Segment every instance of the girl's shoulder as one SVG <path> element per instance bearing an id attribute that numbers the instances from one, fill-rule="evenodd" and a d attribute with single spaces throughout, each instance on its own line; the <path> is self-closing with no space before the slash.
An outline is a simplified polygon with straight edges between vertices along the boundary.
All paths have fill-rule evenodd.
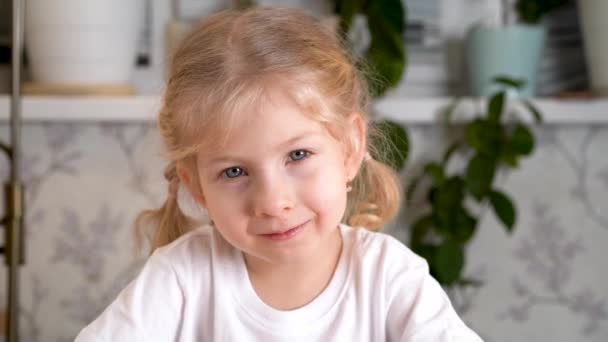
<path id="1" fill-rule="evenodd" d="M 350 238 L 352 242 L 352 276 L 356 278 L 354 285 L 367 290 L 362 291 L 366 298 L 372 298 L 371 303 L 378 306 L 376 312 L 385 313 L 381 320 L 386 325 L 387 340 L 410 341 L 483 341 L 464 324 L 455 311 L 448 297 L 439 284 L 429 273 L 428 263 L 395 238 L 385 233 L 372 232 L 363 228 L 352 228 L 345 225 L 342 230 L 345 237 Z"/>
<path id="2" fill-rule="evenodd" d="M 415 272 L 428 270 L 428 266 L 426 260 L 416 254 L 412 251 L 403 243 L 394 237 L 388 234 L 380 232 L 374 232 L 362 227 L 352 227 L 345 225 L 341 226 L 343 237 L 349 241 L 352 249 L 352 261 L 356 263 L 356 268 L 370 269 L 376 272 L 382 272 L 392 274 L 403 274 L 404 272 L 415 271 Z"/>
<path id="3" fill-rule="evenodd" d="M 213 227 L 206 225 L 202 225 L 186 233 L 167 245 L 160 247 L 152 254 L 170 258 L 178 256 L 185 256 L 187 255 L 192 256 L 202 254 L 200 253 L 207 254 L 214 248 L 214 232 Z"/>
<path id="4" fill-rule="evenodd" d="M 159 248 L 150 256 L 149 261 L 158 263 L 159 262 L 171 266 L 178 275 L 192 275 L 195 269 L 197 274 L 204 273 L 211 270 L 213 262 L 220 262 L 225 259 L 220 256 L 229 253 L 225 244 L 213 227 L 208 225 L 203 225 L 188 232 L 169 244 Z"/>

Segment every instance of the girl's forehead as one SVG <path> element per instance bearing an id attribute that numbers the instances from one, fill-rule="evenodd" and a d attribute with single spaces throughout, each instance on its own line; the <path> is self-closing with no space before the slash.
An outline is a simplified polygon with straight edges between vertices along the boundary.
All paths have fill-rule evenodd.
<path id="1" fill-rule="evenodd" d="M 325 125 L 318 119 L 287 98 L 278 96 L 261 102 L 259 105 L 252 108 L 245 108 L 241 111 L 232 115 L 232 121 L 227 125 L 223 134 L 224 138 L 220 146 L 226 148 L 232 145 L 251 144 L 268 147 L 302 136 L 311 135 L 320 136 L 329 135 Z"/>
<path id="2" fill-rule="evenodd" d="M 199 138 L 199 147 L 201 153 L 220 151 L 238 143 L 247 143 L 259 145 L 263 142 L 287 140 L 306 131 L 311 132 L 315 131 L 325 133 L 337 139 L 340 138 L 337 117 L 331 114 L 325 99 L 321 96 L 314 96 L 317 92 L 306 86 L 295 87 L 291 84 L 285 84 L 276 81 L 273 85 L 262 87 L 245 87 L 238 89 L 235 95 L 227 97 L 216 109 L 206 113 L 213 113 L 200 133 Z"/>
<path id="3" fill-rule="evenodd" d="M 252 124 L 258 126 L 259 129 L 263 129 L 269 125 L 281 123 L 292 123 L 292 125 L 303 124 L 316 126 L 320 125 L 319 120 L 303 106 L 298 104 L 285 94 L 278 92 L 271 96 L 266 96 L 259 99 L 259 101 L 251 106 L 241 107 L 238 112 L 233 114 L 234 122 L 234 126 L 248 131 Z"/>

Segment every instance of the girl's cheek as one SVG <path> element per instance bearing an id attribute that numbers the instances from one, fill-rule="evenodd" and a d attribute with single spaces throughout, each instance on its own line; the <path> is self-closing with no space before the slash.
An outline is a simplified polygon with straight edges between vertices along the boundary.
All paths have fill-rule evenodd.
<path id="1" fill-rule="evenodd" d="M 245 207 L 246 197 L 242 195 L 240 196 L 236 193 L 232 192 L 224 191 L 216 195 L 213 199 L 213 208 L 216 213 L 221 215 L 225 219 L 233 220 L 242 212 L 244 207 Z"/>
<path id="2" fill-rule="evenodd" d="M 216 209 L 226 210 L 228 207 L 232 210 L 238 210 L 240 203 L 243 199 L 244 191 L 246 185 L 234 182 L 230 184 L 219 182 L 209 183 L 203 187 L 206 201 L 208 205 Z"/>
<path id="3" fill-rule="evenodd" d="M 319 156 L 311 156 L 308 160 L 304 160 L 296 164 L 291 165 L 289 169 L 288 167 L 288 172 L 296 176 L 305 178 L 309 178 L 316 177 L 326 169 L 324 166 L 325 162 L 324 159 Z"/>
<path id="4" fill-rule="evenodd" d="M 336 177 L 332 172 L 328 172 L 328 168 L 316 165 L 311 167 L 299 170 L 297 180 L 301 184 L 298 186 L 308 192 L 312 191 L 315 193 L 319 194 L 331 191 L 331 189 L 335 187 Z"/>
<path id="5" fill-rule="evenodd" d="M 312 179 L 313 179 L 318 176 L 319 170 L 319 168 L 312 165 L 308 165 L 306 166 L 302 166 L 293 170 L 289 172 L 292 178 L 293 178 L 297 181 L 306 181 Z"/>

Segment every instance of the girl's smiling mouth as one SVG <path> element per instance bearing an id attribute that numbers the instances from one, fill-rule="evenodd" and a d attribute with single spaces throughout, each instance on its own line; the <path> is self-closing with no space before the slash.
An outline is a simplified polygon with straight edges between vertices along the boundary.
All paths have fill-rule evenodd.
<path id="1" fill-rule="evenodd" d="M 260 235 L 271 240 L 278 241 L 283 241 L 288 240 L 292 238 L 302 231 L 310 221 L 311 220 L 309 220 L 297 226 L 288 229 L 281 232 L 266 234 L 262 234 Z"/>

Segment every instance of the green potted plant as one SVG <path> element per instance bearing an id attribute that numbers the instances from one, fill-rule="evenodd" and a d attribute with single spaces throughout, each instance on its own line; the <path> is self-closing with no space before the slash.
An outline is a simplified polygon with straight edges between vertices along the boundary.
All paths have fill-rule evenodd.
<path id="1" fill-rule="evenodd" d="M 441 160 L 430 162 L 424 165 L 422 174 L 411 182 L 406 191 L 407 207 L 423 208 L 422 213 L 414 219 L 410 227 L 410 247 L 428 261 L 432 275 L 443 285 L 451 288 L 479 284 L 478 280 L 466 278 L 463 274 L 466 247 L 476 232 L 481 209 L 490 207 L 508 232 L 512 231 L 516 222 L 516 208 L 509 196 L 496 185 L 496 173 L 502 169 L 518 169 L 520 159 L 530 155 L 534 150 L 535 140 L 528 124 L 513 118 L 506 118 L 508 90 L 502 90 L 495 93 L 490 97 L 485 110 L 475 115 L 469 120 L 456 123 L 451 120 L 452 114 L 457 105 L 453 104 L 446 111 L 445 119 L 446 131 L 452 132 L 462 130 L 464 134 L 447 146 Z M 499 77 L 492 81 L 509 89 L 520 90 L 526 83 L 521 80 L 514 80 L 504 77 Z M 534 120 L 539 124 L 542 120 L 541 115 L 531 102 L 522 98 L 511 101 L 520 103 L 531 113 Z M 455 170 L 450 164 L 457 154 L 466 167 Z M 420 180 L 427 180 L 428 187 L 421 193 Z M 421 203 L 413 203 L 412 198 L 422 198 Z"/>
<path id="2" fill-rule="evenodd" d="M 526 123 L 506 119 L 504 114 L 509 90 L 520 92 L 525 88 L 527 82 L 507 77 L 496 77 L 492 82 L 508 89 L 495 91 L 489 98 L 487 110 L 466 122 L 455 123 L 450 120 L 455 104 L 447 110 L 445 124 L 451 127 L 464 128 L 464 139 L 456 141 L 446 148 L 442 161 L 428 163 L 419 178 L 410 183 L 406 190 L 406 208 L 410 205 L 412 196 L 421 180 L 427 178 L 432 181 L 423 197 L 426 205 L 430 210 L 416 218 L 410 228 L 410 247 L 429 262 L 431 273 L 444 285 L 452 288 L 478 284 L 477 280 L 466 278 L 463 274 L 466 248 L 477 228 L 478 217 L 467 209 L 466 202 L 472 199 L 482 206 L 490 206 L 510 233 L 516 223 L 516 208 L 508 195 L 495 186 L 495 174 L 503 167 L 514 169 L 518 167 L 520 159 L 531 154 L 534 148 L 534 137 Z M 401 58 L 405 62 L 405 54 L 400 55 L 402 41 L 396 39 L 401 23 L 397 23 L 397 18 L 403 18 L 403 12 L 393 10 L 395 23 L 383 23 L 369 18 L 381 13 L 378 8 L 370 8 L 372 1 L 353 2 L 337 1 L 336 13 L 341 15 L 341 25 L 343 32 L 347 32 L 355 12 L 362 12 L 368 16 L 368 25 L 378 25 L 376 35 L 372 34 L 372 39 L 382 39 L 382 43 L 371 44 L 366 56 L 375 53 L 384 58 L 394 58 L 397 64 Z M 408 153 L 409 144 L 407 135 L 402 126 L 390 121 L 382 121 L 376 125 L 387 134 L 391 142 L 384 161 L 398 171 L 403 170 Z M 382 77 L 393 82 L 377 89 L 376 97 L 389 87 L 398 83 L 405 63 L 401 68 L 375 68 L 386 73 L 395 72 L 392 76 L 385 73 Z M 458 154 L 466 160 L 467 168 L 458 172 L 448 172 L 448 164 Z M 542 122 L 541 115 L 531 102 L 525 99 L 518 99 L 532 115 L 536 122 Z M 521 16 L 528 19 L 537 16 L 533 12 L 522 7 Z M 366 58 L 367 63 L 371 63 L 374 69 L 374 58 Z M 386 53 L 372 50 L 384 46 Z M 392 1 L 378 1 L 378 6 Z M 398 8 L 400 0 L 390 5 Z M 520 1 L 518 6 L 524 6 L 526 1 Z"/>
<path id="3" fill-rule="evenodd" d="M 466 48 L 469 76 L 472 94 L 476 96 L 488 96 L 497 90 L 497 85 L 491 81 L 498 75 L 506 75 L 513 78 L 526 79 L 526 85 L 519 91 L 522 96 L 529 97 L 534 95 L 536 83 L 536 75 L 545 40 L 545 33 L 540 21 L 545 15 L 567 3 L 570 0 L 516 0 L 515 5 L 516 22 L 512 23 L 509 17 L 509 0 L 502 0 L 503 20 L 499 25 L 477 25 L 470 30 L 466 39 Z"/>

